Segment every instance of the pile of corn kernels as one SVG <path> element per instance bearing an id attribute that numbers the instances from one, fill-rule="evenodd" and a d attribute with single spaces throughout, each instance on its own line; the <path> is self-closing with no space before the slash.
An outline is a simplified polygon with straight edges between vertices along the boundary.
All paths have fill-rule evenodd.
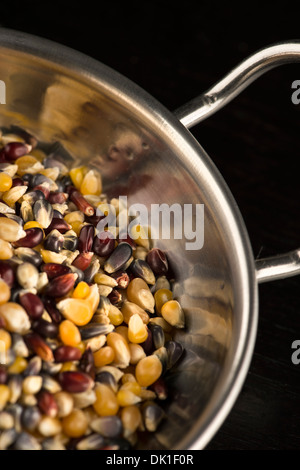
<path id="1" fill-rule="evenodd" d="M 169 269 L 167 255 L 158 248 L 152 248 L 145 228 L 137 224 L 130 233 L 121 234 L 106 226 L 101 232 L 96 228 L 105 215 L 105 205 L 115 207 L 118 215 L 120 209 L 117 199 L 108 200 L 102 192 L 101 174 L 94 168 L 79 166 L 69 169 L 55 153 L 46 154 L 35 138 L 24 131 L 15 134 L 7 133 L 0 136 L 0 450 L 77 450 L 128 449 L 136 447 L 140 433 L 155 432 L 162 421 L 167 418 L 161 403 L 168 397 L 165 375 L 181 358 L 184 348 L 173 339 L 174 328 L 185 328 L 184 313 L 178 301 L 174 299 L 168 274 Z"/>

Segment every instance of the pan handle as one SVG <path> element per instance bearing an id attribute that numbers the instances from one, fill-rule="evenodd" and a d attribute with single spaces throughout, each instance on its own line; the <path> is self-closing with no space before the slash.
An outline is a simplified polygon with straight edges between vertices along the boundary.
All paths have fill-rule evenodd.
<path id="1" fill-rule="evenodd" d="M 232 100 L 249 85 L 259 77 L 273 68 L 290 63 L 300 61 L 300 41 L 294 41 L 292 42 L 281 42 L 262 49 L 249 57 L 232 70 L 222 79 L 206 92 L 193 99 L 175 111 L 176 116 L 186 128 L 190 128 L 207 118 L 219 110 Z M 256 260 L 256 276 L 259 283 L 280 279 L 300 274 L 300 249 L 291 252 L 267 258 Z"/>

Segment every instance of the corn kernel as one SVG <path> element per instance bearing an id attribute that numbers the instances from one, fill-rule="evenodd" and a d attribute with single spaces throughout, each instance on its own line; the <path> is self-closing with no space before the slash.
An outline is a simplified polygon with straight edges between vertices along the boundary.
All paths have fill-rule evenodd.
<path id="1" fill-rule="evenodd" d="M 141 395 L 141 387 L 136 380 L 134 381 L 130 381 L 123 383 L 123 384 L 120 388 L 120 390 L 127 390 L 136 395 L 139 396 Z"/>
<path id="2" fill-rule="evenodd" d="M 85 299 L 65 298 L 56 305 L 57 307 L 65 317 L 67 319 L 72 321 L 75 325 L 79 326 L 83 326 L 90 322 L 91 318 L 92 320 L 93 312 L 90 303 Z"/>
<path id="3" fill-rule="evenodd" d="M 112 305 L 108 313 L 108 317 L 110 321 L 114 326 L 118 326 L 122 324 L 123 322 L 123 315 L 122 313 L 116 306 Z"/>
<path id="4" fill-rule="evenodd" d="M 4 192 L 9 190 L 12 186 L 12 177 L 7 174 L 3 172 L 1 172 L 0 175 L 0 192 Z"/>
<path id="5" fill-rule="evenodd" d="M 142 422 L 142 417 L 141 413 L 139 409 L 136 405 L 131 405 L 123 408 L 122 407 L 121 414 L 121 419 L 124 429 L 128 430 L 129 432 L 134 433 Z"/>
<path id="6" fill-rule="evenodd" d="M 141 345 L 133 343 L 129 343 L 130 357 L 130 364 L 135 365 L 143 358 L 146 357 L 145 351 L 144 350 Z"/>
<path id="7" fill-rule="evenodd" d="M 155 307 L 158 314 L 161 314 L 161 309 L 164 304 L 169 301 L 173 299 L 173 295 L 171 291 L 168 289 L 159 289 L 155 292 L 154 296 L 155 302 Z"/>
<path id="8" fill-rule="evenodd" d="M 115 394 L 112 389 L 108 386 L 100 383 L 98 383 L 95 391 L 96 395 L 96 400 L 93 405 L 94 409 L 99 416 L 105 416 L 116 415 L 119 409 L 119 405 Z"/>
<path id="9" fill-rule="evenodd" d="M 86 282 L 82 281 L 78 283 L 78 284 L 74 290 L 72 297 L 75 298 L 82 299 L 86 298 L 89 294 L 90 292 L 90 288 L 88 284 Z"/>
<path id="10" fill-rule="evenodd" d="M 94 195 L 98 196 L 101 194 L 102 190 L 102 185 L 101 178 L 99 172 L 98 172 L 94 170 L 89 170 L 85 175 L 80 185 L 80 192 L 84 195 Z"/>
<path id="11" fill-rule="evenodd" d="M 93 315 L 95 313 L 98 307 L 100 301 L 100 297 L 97 285 L 95 284 L 91 285 L 93 286 L 89 286 L 89 293 L 87 296 L 84 300 L 90 304 L 92 311 Z"/>
<path id="12" fill-rule="evenodd" d="M 12 258 L 12 257 L 14 254 L 11 244 L 9 242 L 5 241 L 2 239 L 0 239 L 0 260 L 6 260 Z"/>
<path id="13" fill-rule="evenodd" d="M 11 335 L 6 330 L 2 329 L 0 329 L 0 353 L 8 351 L 11 346 Z"/>
<path id="14" fill-rule="evenodd" d="M 183 311 L 178 301 L 174 300 L 170 300 L 163 304 L 163 305 L 161 309 L 161 313 L 164 320 L 168 322 L 171 325 L 177 328 L 184 328 L 185 324 L 184 312 Z"/>
<path id="15" fill-rule="evenodd" d="M 72 211 L 64 216 L 64 219 L 68 224 L 73 225 L 71 224 L 75 222 L 79 222 L 83 223 L 84 221 L 84 216 L 83 212 L 79 211 Z"/>
<path id="16" fill-rule="evenodd" d="M 64 433 L 68 436 L 72 438 L 78 438 L 84 435 L 88 428 L 88 420 L 85 414 L 82 410 L 78 409 L 73 409 L 73 411 L 67 416 L 62 419 L 62 428 Z"/>
<path id="17" fill-rule="evenodd" d="M 18 356 L 15 360 L 12 365 L 9 366 L 8 371 L 9 374 L 19 374 L 23 372 L 26 368 L 28 364 L 26 359 Z"/>
<path id="18" fill-rule="evenodd" d="M 29 168 L 37 164 L 40 164 L 41 167 L 41 165 L 39 161 L 34 157 L 29 155 L 27 155 L 17 159 L 15 162 L 16 165 L 18 165 L 18 170 L 17 172 L 19 176 L 23 176 L 27 172 Z"/>
<path id="19" fill-rule="evenodd" d="M 76 346 L 80 343 L 81 339 L 81 335 L 80 332 L 78 328 L 72 321 L 68 320 L 64 320 L 60 323 L 59 328 L 59 333 L 61 341 L 66 345 L 71 346 Z"/>
<path id="20" fill-rule="evenodd" d="M 42 162 L 46 157 L 47 156 L 45 152 L 40 149 L 36 148 L 35 147 L 32 151 L 31 149 L 30 155 L 34 157 L 40 162 Z"/>
<path id="21" fill-rule="evenodd" d="M 75 221 L 70 224 L 72 228 L 72 229 L 76 234 L 78 237 L 83 226 L 83 223 L 79 221 Z"/>
<path id="22" fill-rule="evenodd" d="M 134 315 L 130 317 L 128 325 L 128 338 L 129 342 L 134 343 L 141 343 L 147 340 L 148 334 L 147 326 L 144 324 L 141 318 L 138 314 L 134 314 Z"/>
<path id="23" fill-rule="evenodd" d="M 93 354 L 95 367 L 101 367 L 109 364 L 113 362 L 115 357 L 115 354 L 113 348 L 109 346 L 106 346 L 101 348 Z"/>
<path id="24" fill-rule="evenodd" d="M 8 302 L 10 298 L 11 294 L 11 292 L 10 288 L 7 284 L 6 282 L 1 279 L 0 280 L 0 305 L 2 305 Z"/>
<path id="25" fill-rule="evenodd" d="M 120 389 L 117 394 L 117 399 L 119 406 L 123 407 L 131 405 L 134 405 L 140 402 L 141 400 L 142 399 L 129 390 L 124 389 Z"/>
<path id="26" fill-rule="evenodd" d="M 11 392 L 8 386 L 3 384 L 0 384 L 0 411 L 2 411 L 7 403 L 10 397 Z"/>
<path id="27" fill-rule="evenodd" d="M 80 166 L 82 167 L 77 167 L 70 170 L 69 175 L 74 185 L 77 189 L 80 189 L 84 176 L 87 170 L 86 166 Z"/>
<path id="28" fill-rule="evenodd" d="M 43 230 L 44 233 L 44 230 L 42 226 L 39 222 L 35 221 L 29 221 L 25 223 L 23 229 L 26 230 L 32 228 L 39 228 Z"/>
<path id="29" fill-rule="evenodd" d="M 119 334 L 115 332 L 112 332 L 107 335 L 107 345 L 112 347 L 114 351 L 115 355 L 115 360 L 114 360 L 116 364 L 119 368 L 125 368 L 129 365 L 130 359 L 130 352 L 128 344 L 124 337 Z"/>
<path id="30" fill-rule="evenodd" d="M 160 359 L 155 355 L 150 355 L 140 360 L 137 365 L 135 372 L 137 381 L 141 387 L 147 387 L 151 385 L 161 376 L 162 370 L 162 365 Z"/>
<path id="31" fill-rule="evenodd" d="M 75 363 L 73 362 L 64 362 L 60 370 L 60 372 L 72 371 L 76 371 L 77 369 L 77 367 Z"/>
<path id="32" fill-rule="evenodd" d="M 123 325 L 118 326 L 115 330 L 115 332 L 121 335 L 126 341 L 127 343 L 128 341 L 128 327 Z"/>

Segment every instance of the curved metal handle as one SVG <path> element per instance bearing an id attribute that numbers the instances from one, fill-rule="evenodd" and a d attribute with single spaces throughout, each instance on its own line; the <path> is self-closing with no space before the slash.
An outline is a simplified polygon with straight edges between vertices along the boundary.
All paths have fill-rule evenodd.
<path id="1" fill-rule="evenodd" d="M 185 127 L 190 128 L 222 108 L 234 98 L 249 85 L 259 77 L 268 71 L 278 66 L 299 61 L 300 63 L 300 41 L 295 41 L 291 42 L 282 42 L 262 49 L 242 62 L 211 88 L 206 92 L 192 100 L 175 111 L 175 115 Z M 261 283 L 272 280 L 281 279 L 300 274 L 300 249 L 282 255 L 256 260 L 256 273 L 257 281 Z"/>

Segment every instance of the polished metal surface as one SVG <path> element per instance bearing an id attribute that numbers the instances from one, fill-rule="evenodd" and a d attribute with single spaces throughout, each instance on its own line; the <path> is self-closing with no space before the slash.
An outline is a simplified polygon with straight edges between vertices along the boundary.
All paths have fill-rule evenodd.
<path id="1" fill-rule="evenodd" d="M 140 447 L 151 449 L 203 449 L 223 423 L 235 402 L 247 374 L 255 342 L 258 312 L 258 294 L 255 265 L 247 231 L 237 205 L 221 175 L 203 149 L 181 122 L 171 113 L 136 85 L 105 66 L 79 53 L 53 43 L 13 31 L 0 30 L 0 79 L 6 83 L 6 105 L 0 105 L 0 126 L 8 129 L 15 125 L 23 127 L 49 145 L 59 142 L 66 151 L 65 156 L 70 166 L 78 162 L 87 161 L 99 168 L 103 176 L 105 190 L 109 196 L 127 195 L 129 203 L 141 202 L 151 209 L 151 204 L 204 204 L 204 246 L 198 251 L 186 251 L 185 239 L 157 240 L 156 244 L 166 250 L 174 272 L 174 292 L 184 308 L 187 321 L 186 332 L 179 331 L 177 337 L 183 344 L 186 350 L 184 358 L 168 378 L 171 399 L 166 404 L 167 418 L 157 433 L 141 442 Z"/>

